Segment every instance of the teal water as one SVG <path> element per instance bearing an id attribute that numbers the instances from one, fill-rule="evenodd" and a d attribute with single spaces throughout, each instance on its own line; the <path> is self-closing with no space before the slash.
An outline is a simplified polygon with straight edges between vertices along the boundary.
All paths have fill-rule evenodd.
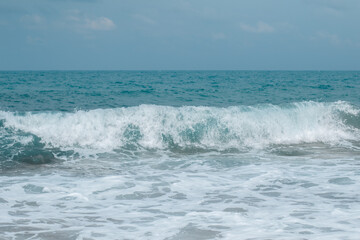
<path id="1" fill-rule="evenodd" d="M 360 72 L 216 71 L 66 71 L 0 72 L 0 239 L 357 239 L 359 233 L 360 196 L 358 192 L 360 177 Z"/>
<path id="2" fill-rule="evenodd" d="M 85 72 L 79 71 L 50 71 L 46 72 L 0 72 L 0 101 L 2 110 L 15 111 L 72 111 L 76 109 L 86 110 L 104 108 L 112 108 L 136 106 L 143 104 L 152 104 L 170 106 L 207 106 L 224 107 L 240 105 L 246 106 L 266 103 L 279 104 L 307 101 L 327 102 L 344 101 L 359 105 L 360 82 L 360 72 L 313 72 L 235 71 L 176 71 L 172 72 L 166 71 L 147 71 L 143 72 L 131 71 L 89 71 Z"/>

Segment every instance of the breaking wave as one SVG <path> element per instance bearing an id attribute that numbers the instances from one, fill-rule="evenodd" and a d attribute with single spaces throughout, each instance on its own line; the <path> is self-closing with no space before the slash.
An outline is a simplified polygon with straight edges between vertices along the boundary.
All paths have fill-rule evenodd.
<path id="1" fill-rule="evenodd" d="M 46 112 L 36 113 L 32 112 L 20 113 L 0 111 L 0 141 L 2 148 L 2 152 L 17 154 L 25 148 L 56 149 L 63 151 L 91 151 L 97 153 L 126 149 L 136 150 L 174 150 L 195 149 L 220 151 L 230 149 L 244 150 L 255 149 L 261 149 L 274 145 L 281 145 L 311 143 L 340 144 L 360 141 L 360 116 L 358 108 L 346 102 L 339 101 L 331 103 L 309 102 L 301 102 L 284 105 L 235 106 L 226 108 L 193 106 L 176 107 L 151 105 L 142 105 L 133 107 L 110 109 L 80 110 L 73 112 Z"/>

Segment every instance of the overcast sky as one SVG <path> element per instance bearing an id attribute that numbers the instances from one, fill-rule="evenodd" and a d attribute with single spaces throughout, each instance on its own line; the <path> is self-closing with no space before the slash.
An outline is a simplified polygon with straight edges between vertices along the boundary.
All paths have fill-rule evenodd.
<path id="1" fill-rule="evenodd" d="M 30 0 L 0 0 L 0 70 L 187 70 L 360 70 L 360 0 L 354 0 Z"/>

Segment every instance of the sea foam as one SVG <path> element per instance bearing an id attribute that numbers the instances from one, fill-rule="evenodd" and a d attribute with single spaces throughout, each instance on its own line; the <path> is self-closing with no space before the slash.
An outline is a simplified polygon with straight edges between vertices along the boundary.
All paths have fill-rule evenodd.
<path id="1" fill-rule="evenodd" d="M 359 109 L 345 102 L 339 101 L 332 103 L 310 102 L 303 102 L 281 105 L 234 106 L 225 108 L 198 106 L 190 106 L 178 107 L 151 105 L 142 105 L 133 107 L 109 109 L 81 110 L 73 112 L 65 112 L 19 113 L 0 111 L 0 119 L 3 123 L 3 128 L 16 134 L 25 134 L 28 142 L 29 134 L 37 136 L 48 147 L 56 147 L 64 150 L 75 149 L 90 149 L 100 152 L 104 152 L 123 148 L 140 149 L 185 149 L 189 148 L 218 150 L 233 149 L 261 149 L 274 144 L 290 144 L 313 143 L 339 144 L 351 141 L 359 141 L 360 130 L 347 122 L 348 117 L 359 122 Z"/>

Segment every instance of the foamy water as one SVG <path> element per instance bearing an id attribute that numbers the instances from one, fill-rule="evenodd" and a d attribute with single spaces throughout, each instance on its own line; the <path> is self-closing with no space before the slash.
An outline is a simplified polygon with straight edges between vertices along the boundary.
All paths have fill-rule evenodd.
<path id="1" fill-rule="evenodd" d="M 308 102 L 301 102 L 282 106 L 268 105 L 250 107 L 243 106 L 223 108 L 209 107 L 176 107 L 149 105 L 143 105 L 136 107 L 112 109 L 99 109 L 87 111 L 77 111 L 73 113 L 32 113 L 18 114 L 10 112 L 0 112 L 0 118 L 4 120 L 4 127 L 12 131 L 28 133 L 35 135 L 48 147 L 57 147 L 65 150 L 79 148 L 96 150 L 105 152 L 123 148 L 129 145 L 144 149 L 195 148 L 215 150 L 261 148 L 274 144 L 327 143 L 338 144 L 343 141 L 358 140 L 360 135 L 359 129 L 347 124 L 346 119 L 350 117 L 359 118 L 359 110 L 345 102 L 326 103 Z M 24 141 L 30 137 L 25 136 Z"/>
<path id="2" fill-rule="evenodd" d="M 195 157 L 146 159 L 141 162 L 115 160 L 111 163 L 98 160 L 91 164 L 80 161 L 65 164 L 55 172 L 47 173 L 48 169 L 43 171 L 45 175 L 1 177 L 0 220 L 4 230 L 1 236 L 5 239 L 32 237 L 36 239 L 203 239 L 256 239 L 261 238 L 304 239 L 355 239 L 360 235 L 359 227 L 360 195 L 356 189 L 360 180 L 358 155 L 345 160 L 336 158 L 342 155 L 334 153 L 333 156 L 323 156 L 327 159 L 294 156 L 293 158 L 267 155 L 260 157 L 231 155 L 225 156 L 201 156 Z"/>

